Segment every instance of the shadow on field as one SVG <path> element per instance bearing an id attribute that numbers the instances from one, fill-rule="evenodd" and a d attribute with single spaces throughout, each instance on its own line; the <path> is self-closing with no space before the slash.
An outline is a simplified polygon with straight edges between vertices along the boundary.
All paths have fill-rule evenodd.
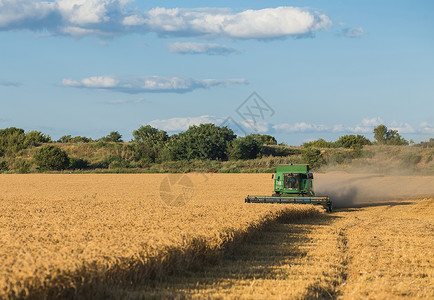
<path id="1" fill-rule="evenodd" d="M 124 297 L 132 299 L 167 298 L 190 298 L 194 295 L 199 295 L 205 298 L 218 295 L 222 298 L 234 285 L 244 287 L 253 284 L 255 279 L 284 280 L 288 275 L 285 269 L 279 268 L 283 265 L 290 265 L 298 258 L 305 256 L 306 252 L 301 246 L 310 242 L 308 235 L 316 226 L 328 225 L 339 217 L 332 214 L 322 214 L 318 216 L 289 222 L 281 221 L 270 224 L 262 231 L 256 233 L 246 242 L 230 252 L 226 252 L 221 261 L 215 265 L 206 265 L 201 270 L 194 272 L 185 272 L 165 278 L 165 280 L 151 281 L 132 290 L 125 291 Z"/>

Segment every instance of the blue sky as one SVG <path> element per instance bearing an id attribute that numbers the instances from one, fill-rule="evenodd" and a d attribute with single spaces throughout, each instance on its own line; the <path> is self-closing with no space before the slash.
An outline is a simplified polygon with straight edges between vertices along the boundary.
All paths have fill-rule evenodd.
<path id="1" fill-rule="evenodd" d="M 321 137 L 332 141 L 345 134 L 363 134 L 372 139 L 372 129 L 380 124 L 396 129 L 406 138 L 421 141 L 434 137 L 434 1 L 208 1 L 204 1 L 58 0 L 53 1 L 19 0 L 0 0 L 0 128 L 15 126 L 27 130 L 40 130 L 56 139 L 67 134 L 98 138 L 116 130 L 128 141 L 134 129 L 147 124 L 172 133 L 187 129 L 189 125 L 209 122 L 228 125 L 240 135 L 257 132 L 274 135 L 280 141 L 294 146 Z"/>

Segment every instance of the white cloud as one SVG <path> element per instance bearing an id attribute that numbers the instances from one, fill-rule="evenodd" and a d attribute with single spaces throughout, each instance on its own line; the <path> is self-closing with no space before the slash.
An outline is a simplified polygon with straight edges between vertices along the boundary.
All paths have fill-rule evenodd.
<path id="1" fill-rule="evenodd" d="M 125 77 L 106 76 L 94 76 L 79 80 L 63 79 L 62 83 L 64 86 L 102 90 L 108 90 L 133 94 L 138 93 L 159 93 L 163 92 L 172 93 L 183 93 L 192 91 L 196 89 L 205 88 L 209 88 L 215 86 L 228 86 L 234 84 L 245 84 L 247 83 L 245 79 L 210 79 L 196 80 L 191 78 L 175 77 L 150 76 L 129 78 Z"/>
<path id="2" fill-rule="evenodd" d="M 141 18 L 137 15 L 137 20 L 140 20 L 139 25 L 146 24 L 153 31 L 164 35 L 187 36 L 222 37 L 245 39 L 261 39 L 278 38 L 291 35 L 303 35 L 318 30 L 329 28 L 332 23 L 326 15 L 300 8 L 292 7 L 278 7 L 258 10 L 247 10 L 237 13 L 235 13 L 227 9 L 184 9 L 176 8 L 172 9 L 160 8 L 155 8 L 149 11 L 146 16 Z"/>
<path id="3" fill-rule="evenodd" d="M 197 54 L 220 55 L 226 55 L 235 53 L 239 52 L 236 49 L 222 45 L 218 44 L 206 43 L 200 43 L 180 42 L 176 42 L 178 43 L 173 43 L 169 45 L 170 50 L 172 53 L 185 54 Z"/>
<path id="4" fill-rule="evenodd" d="M 422 122 L 420 125 L 420 131 L 423 133 L 430 134 L 434 134 L 434 124 L 433 124 L 426 122 Z"/>
<path id="5" fill-rule="evenodd" d="M 397 132 L 400 133 L 413 133 L 416 131 L 410 124 L 406 123 L 401 123 L 394 121 L 390 124 L 389 130 L 390 129 L 399 131 Z"/>
<path id="6" fill-rule="evenodd" d="M 332 131 L 333 132 L 342 132 L 346 131 L 346 130 L 344 126 L 345 125 L 339 124 L 337 124 L 333 126 Z"/>
<path id="7" fill-rule="evenodd" d="M 347 127 L 342 130 L 342 132 L 346 132 L 360 134 L 372 133 L 374 128 L 375 127 L 379 125 L 384 123 L 383 119 L 379 117 L 375 117 L 371 118 L 366 118 L 362 119 L 361 124 L 358 124 L 354 127 Z"/>
<path id="8" fill-rule="evenodd" d="M 344 28 L 337 34 L 342 37 L 355 38 L 361 37 L 365 32 L 362 27 L 357 27 L 359 28 Z"/>
<path id="9" fill-rule="evenodd" d="M 128 9 L 124 6 L 133 1 L 125 0 L 55 0 L 51 2 L 32 0 L 1 0 L 0 5 L 0 30 L 14 30 L 18 29 L 37 30 L 46 29 L 49 33 L 79 37 L 90 35 L 105 37 L 133 32 L 146 33 L 153 32 L 163 36 L 175 36 L 213 38 L 252 39 L 267 39 L 293 36 L 308 35 L 315 31 L 329 28 L 333 22 L 325 15 L 305 8 L 287 7 L 268 8 L 257 10 L 246 10 L 239 12 L 235 12 L 227 8 L 198 8 L 194 9 L 174 8 L 154 8 L 142 14 L 133 9 Z"/>
<path id="10" fill-rule="evenodd" d="M 364 126 L 368 126 L 372 127 L 377 126 L 384 123 L 384 121 L 379 117 L 375 117 L 373 118 L 364 118 L 362 121 L 362 125 Z"/>
<path id="11" fill-rule="evenodd" d="M 360 134 L 363 133 L 372 133 L 373 131 L 373 127 L 367 127 L 358 125 L 354 127 L 350 127 L 346 128 L 347 133 L 348 132 Z"/>
<path id="12" fill-rule="evenodd" d="M 58 11 L 65 20 L 69 23 L 79 25 L 83 25 L 101 23 L 111 20 L 107 14 L 109 6 L 114 1 L 106 0 L 57 0 L 56 2 Z"/>
<path id="13" fill-rule="evenodd" d="M 277 124 L 271 127 L 278 132 L 292 133 L 299 132 L 323 132 L 331 130 L 328 126 L 319 124 L 320 125 L 314 124 L 312 124 L 304 122 L 298 122 L 300 123 L 290 124 L 287 123 Z"/>
<path id="14" fill-rule="evenodd" d="M 142 17 L 144 16 L 134 15 L 130 15 L 132 16 L 127 16 L 123 19 L 122 24 L 126 26 L 138 26 L 142 25 L 146 23 L 146 20 Z"/>
<path id="15" fill-rule="evenodd" d="M 174 118 L 163 120 L 154 120 L 149 122 L 148 124 L 156 128 L 167 131 L 172 132 L 183 131 L 187 130 L 190 126 L 203 124 L 206 123 L 221 124 L 226 119 L 207 115 L 197 117 L 186 117 Z"/>
<path id="16" fill-rule="evenodd" d="M 11 25 L 13 28 L 15 24 L 16 27 L 25 27 L 35 23 L 42 22 L 52 13 L 56 10 L 56 3 L 26 0 L 2 0 L 0 3 L 0 29 L 4 28 L 8 29 Z"/>
<path id="17" fill-rule="evenodd" d="M 240 125 L 244 126 L 246 132 L 249 132 L 253 130 L 256 133 L 266 133 L 270 131 L 270 126 L 271 126 L 268 122 L 262 121 L 254 121 L 250 119 L 249 119 L 241 122 Z"/>

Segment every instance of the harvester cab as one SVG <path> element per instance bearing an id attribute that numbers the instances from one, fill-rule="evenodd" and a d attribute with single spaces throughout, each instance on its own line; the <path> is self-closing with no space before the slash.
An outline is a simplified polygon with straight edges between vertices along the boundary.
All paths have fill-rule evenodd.
<path id="1" fill-rule="evenodd" d="M 331 212 L 333 207 L 332 202 L 327 196 L 315 196 L 313 189 L 313 174 L 309 172 L 309 165 L 297 165 L 291 164 L 289 165 L 281 165 L 276 167 L 276 172 L 272 177 L 274 180 L 274 190 L 272 196 L 260 196 L 250 195 L 246 197 L 245 202 L 248 203 L 289 203 L 306 204 L 323 205 L 329 213 Z"/>
<path id="2" fill-rule="evenodd" d="M 289 196 L 313 196 L 313 174 L 309 172 L 309 165 L 285 165 L 281 166 L 276 166 L 276 174 L 271 177 L 274 178 L 274 196 L 288 195 Z"/>

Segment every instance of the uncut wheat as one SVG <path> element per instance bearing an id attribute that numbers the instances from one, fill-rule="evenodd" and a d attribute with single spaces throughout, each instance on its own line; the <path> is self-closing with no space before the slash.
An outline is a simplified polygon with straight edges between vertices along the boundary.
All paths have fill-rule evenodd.
<path id="1" fill-rule="evenodd" d="M 168 191 L 164 184 L 169 175 L 94 175 L 61 175 L 37 174 L 33 175 L 1 175 L 0 186 L 0 298 L 10 298 L 31 296 L 54 298 L 60 296 L 99 295 L 104 285 L 131 285 L 140 281 L 161 277 L 174 271 L 193 267 L 203 261 L 217 259 L 223 247 L 244 236 L 268 220 L 272 220 L 284 214 L 294 217 L 318 213 L 310 206 L 282 205 L 246 205 L 243 200 L 247 194 L 269 194 L 272 187 L 268 174 L 257 175 L 241 174 L 192 174 L 187 177 L 191 184 L 182 203 L 168 203 L 164 196 L 174 192 L 175 187 Z"/>

